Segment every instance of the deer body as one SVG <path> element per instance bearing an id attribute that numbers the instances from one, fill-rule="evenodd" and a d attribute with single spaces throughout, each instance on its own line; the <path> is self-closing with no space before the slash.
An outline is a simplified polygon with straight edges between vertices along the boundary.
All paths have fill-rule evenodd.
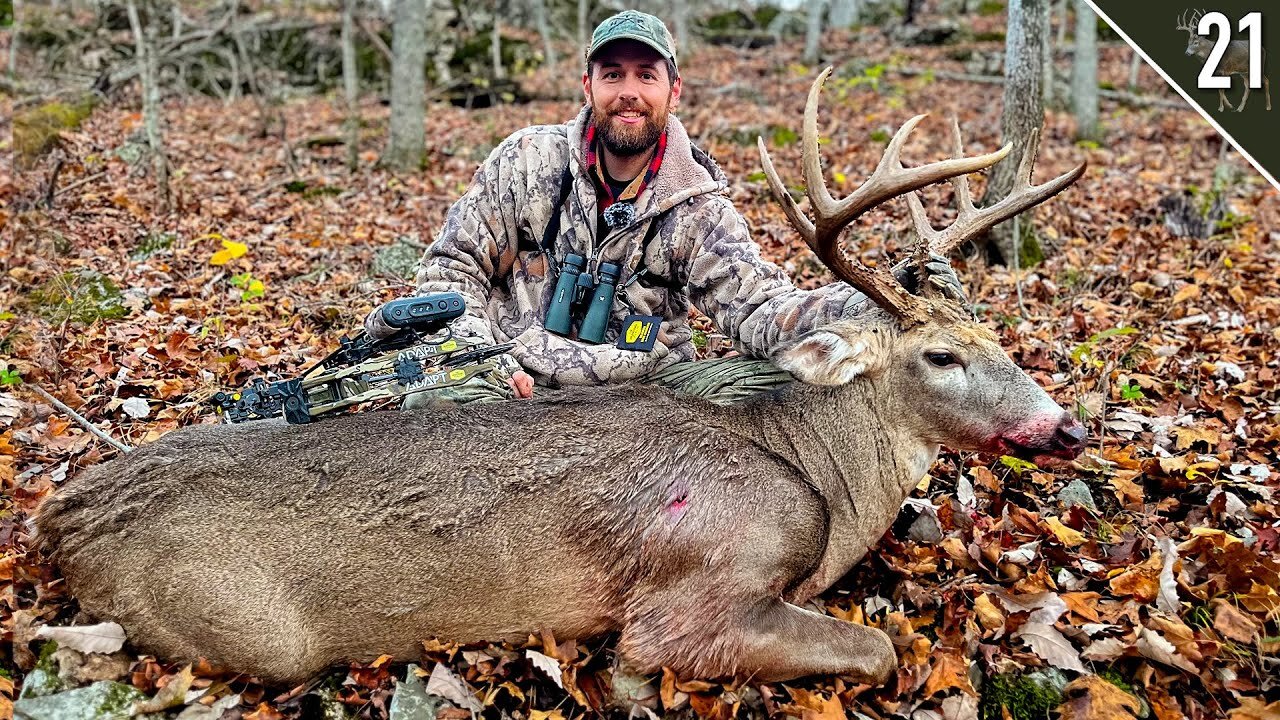
<path id="1" fill-rule="evenodd" d="M 732 674 L 746 640 L 734 616 L 785 595 L 798 604 L 843 575 L 885 531 L 927 465 L 900 436 L 869 390 L 862 399 L 816 405 L 809 396 L 824 390 L 800 385 L 776 399 L 726 409 L 647 388 L 588 390 L 571 398 L 430 413 L 372 412 L 312 425 L 200 425 L 171 433 L 150 446 L 81 474 L 44 508 L 39 524 L 84 611 L 120 622 L 139 646 L 172 659 L 205 656 L 241 671 L 296 682 L 343 660 L 369 660 L 383 653 L 415 659 L 422 639 L 516 640 L 546 628 L 562 639 L 623 631 L 621 646 L 638 667 L 651 671 L 665 664 L 694 675 Z M 880 678 L 894 662 L 889 646 L 862 627 L 839 624 L 866 637 L 864 676 Z M 621 433 L 614 407 L 640 404 Z M 547 459 L 535 467 L 520 461 L 535 449 Z M 819 625 L 837 621 L 790 609 Z M 837 436 L 822 432 L 838 420 L 843 428 Z M 636 436 L 664 440 L 637 447 Z"/>
<path id="2" fill-rule="evenodd" d="M 1250 92 L 1248 75 L 1250 50 L 1248 40 L 1235 40 L 1229 42 L 1219 62 L 1216 73 L 1231 77 L 1240 76 L 1244 84 L 1244 92 L 1238 106 L 1233 106 L 1226 98 L 1225 90 L 1219 88 L 1220 102 L 1218 111 L 1222 112 L 1225 107 L 1242 113 Z M 1188 31 L 1187 57 L 1194 56 L 1207 60 L 1215 44 L 1206 36 L 1199 35 L 1197 27 L 1201 13 L 1193 13 L 1189 22 L 1180 17 L 1177 29 Z M 1269 79 L 1265 73 L 1266 63 L 1266 51 L 1262 48 L 1263 85 L 1266 101 L 1266 110 L 1271 111 L 1271 103 L 1269 95 Z"/>
<path id="3" fill-rule="evenodd" d="M 881 683 L 897 664 L 892 644 L 885 633 L 799 607 L 848 572 L 881 537 L 941 446 L 1013 454 L 1038 461 L 1073 457 L 1084 447 L 1085 431 L 1002 352 L 994 335 L 948 298 L 907 293 L 882 266 L 873 270 L 845 256 L 834 242 L 842 227 L 876 204 L 906 193 L 917 235 L 940 255 L 1065 188 L 1083 173 L 1084 165 L 1042 185 L 1030 186 L 1035 141 L 1026 151 L 1011 196 L 988 208 L 974 209 L 963 174 L 992 165 L 1009 151 L 963 158 L 958 127 L 953 126 L 958 158 L 908 169 L 896 157 L 920 115 L 899 129 L 874 173 L 859 190 L 837 203 L 822 187 L 816 135 L 817 94 L 830 69 L 815 81 L 805 110 L 804 167 L 815 220 L 803 217 L 762 150 L 765 172 L 798 232 L 832 271 L 861 290 L 881 309 L 816 329 L 773 356 L 798 382 L 732 408 L 635 386 L 587 389 L 534 401 L 432 411 L 363 413 L 301 427 L 272 423 L 192 426 L 77 476 L 41 507 L 37 527 L 85 611 L 123 624 L 135 644 L 171 659 L 202 657 L 264 678 L 297 681 L 344 660 L 418 657 L 420 640 L 518 640 L 545 629 L 564 639 L 618 631 L 618 656 L 628 668 L 648 673 L 667 666 L 682 676 L 749 675 L 759 680 L 785 680 L 812 674 L 842 674 Z M 914 190 L 947 177 L 955 184 L 959 213 L 942 232 L 930 226 Z"/>

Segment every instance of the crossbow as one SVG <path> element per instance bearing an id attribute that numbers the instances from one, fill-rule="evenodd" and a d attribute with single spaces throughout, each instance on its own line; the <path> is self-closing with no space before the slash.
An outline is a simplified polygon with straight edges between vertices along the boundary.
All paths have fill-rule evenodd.
<path id="1" fill-rule="evenodd" d="M 270 382 L 257 377 L 247 387 L 234 393 L 218 392 L 211 398 L 215 409 L 227 422 L 236 423 L 283 416 L 289 424 L 301 424 L 332 415 L 361 403 L 402 397 L 413 393 L 460 385 L 498 369 L 496 356 L 511 350 L 513 343 L 483 346 L 455 338 L 447 323 L 466 312 L 462 295 L 449 292 L 392 301 L 381 307 L 382 319 L 397 332 L 380 340 L 363 333 L 341 339 L 339 348 L 295 378 Z"/>

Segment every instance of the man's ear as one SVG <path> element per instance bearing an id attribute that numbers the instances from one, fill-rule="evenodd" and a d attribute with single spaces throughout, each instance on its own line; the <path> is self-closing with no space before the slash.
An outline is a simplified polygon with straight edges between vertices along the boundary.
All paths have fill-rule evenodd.
<path id="1" fill-rule="evenodd" d="M 588 67 L 588 70 L 584 71 L 582 78 L 582 86 L 585 100 L 588 105 L 591 103 L 591 84 L 590 71 Z"/>
<path id="2" fill-rule="evenodd" d="M 673 110 L 678 107 L 680 98 L 682 91 L 682 78 L 678 74 L 671 88 L 671 94 L 670 109 Z"/>
<path id="3" fill-rule="evenodd" d="M 839 323 L 808 333 L 791 346 L 776 354 L 774 361 L 779 367 L 789 372 L 802 382 L 816 385 L 835 386 L 847 383 L 866 372 L 875 362 L 879 345 L 872 336 L 880 334 Z"/>

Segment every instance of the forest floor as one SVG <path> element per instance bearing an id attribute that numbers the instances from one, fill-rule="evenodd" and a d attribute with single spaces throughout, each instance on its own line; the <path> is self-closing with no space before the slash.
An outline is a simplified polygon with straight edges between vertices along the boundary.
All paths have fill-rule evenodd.
<path id="1" fill-rule="evenodd" d="M 782 713 L 829 720 L 854 712 L 870 717 L 1030 719 L 1060 708 L 1063 718 L 1280 718 L 1280 546 L 1277 457 L 1280 437 L 1280 197 L 1233 151 L 1216 174 L 1222 140 L 1192 109 L 1132 108 L 1103 100 L 1104 142 L 1073 144 L 1070 114 L 1049 111 L 1035 177 L 1041 181 L 1088 159 L 1088 171 L 1074 187 L 1026 216 L 1050 251 L 1044 263 L 1018 272 L 956 259 L 970 297 L 1015 361 L 1090 426 L 1091 448 L 1069 467 L 1049 471 L 991 456 L 943 452 L 891 533 L 819 603 L 833 616 L 882 627 L 896 639 L 901 666 L 886 686 L 870 688 L 832 677 L 782 684 L 719 684 L 667 675 L 659 680 L 661 706 L 710 718 Z M 97 109 L 78 129 L 62 133 L 58 150 L 10 178 L 2 213 L 17 250 L 0 258 L 0 381 L 0 552 L 4 638 L 15 650 L 6 673 L 19 689 L 37 664 L 51 668 L 36 628 L 70 623 L 77 609 L 55 567 L 32 543 L 27 519 L 64 480 L 116 453 L 24 386 L 38 384 L 123 442 L 140 445 L 187 423 L 217 422 L 207 398 L 258 376 L 288 377 L 323 356 L 376 305 L 412 290 L 388 249 L 408 238 L 411 255 L 432 238 L 486 153 L 507 134 L 529 124 L 563 122 L 581 106 L 577 100 L 466 110 L 444 105 L 429 107 L 427 167 L 418 174 L 395 174 L 372 167 L 384 140 L 387 108 L 366 97 L 358 173 L 343 169 L 344 148 L 319 141 L 342 132 L 339 96 L 288 99 L 263 134 L 263 107 L 252 101 L 175 96 L 164 104 L 177 209 L 158 214 L 136 96 L 125 95 Z M 875 30 L 830 37 L 826 53 L 838 69 L 823 96 L 820 121 L 828 180 L 837 196 L 852 191 L 878 159 L 888 135 L 916 112 L 933 112 L 908 143 L 903 157 L 917 164 L 947 156 L 947 115 L 957 115 L 970 153 L 999 146 L 1000 87 L 894 72 L 903 66 L 964 72 L 958 52 L 1003 53 L 999 41 L 944 48 L 894 48 Z M 744 51 L 709 46 L 684 58 L 685 93 L 679 114 L 697 143 L 719 161 L 763 251 L 808 288 L 830 281 L 769 196 L 754 145 L 763 134 L 783 175 L 799 183 L 799 115 L 816 69 L 800 64 L 796 46 Z M 452 679 L 491 718 L 565 719 L 598 707 L 609 676 L 609 642 L 540 637 L 527 646 L 454 647 L 426 641 L 422 666 Z M 261 720 L 304 715 L 323 696 L 355 716 L 384 718 L 403 666 L 383 660 L 341 671 L 314 687 L 265 687 L 255 679 L 169 664 L 125 648 L 115 676 L 139 691 L 206 705 L 235 693 L 231 715 Z M 901 202 L 863 217 L 849 233 L 867 260 L 898 247 L 909 225 Z M 1175 236 L 1164 223 L 1161 199 L 1180 194 L 1201 208 L 1220 200 L 1226 214 L 1208 239 Z M 1130 53 L 1123 45 L 1102 47 L 1101 81 L 1123 87 Z M 65 652 L 58 658 L 69 685 L 89 682 L 89 665 Z M 949 211 L 950 189 L 925 193 L 938 223 Z M 1143 92 L 1173 98 L 1153 71 L 1144 67 Z M 567 60 L 555 84 L 574 88 L 580 68 Z M 701 318 L 710 356 L 729 348 Z M 52 208 L 40 204 L 60 161 Z M 441 718 L 471 717 L 468 710 L 444 709 Z"/>

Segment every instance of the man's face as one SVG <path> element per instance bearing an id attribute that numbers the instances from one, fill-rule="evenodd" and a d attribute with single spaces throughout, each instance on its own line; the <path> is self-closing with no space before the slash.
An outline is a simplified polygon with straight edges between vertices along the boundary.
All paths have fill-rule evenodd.
<path id="1" fill-rule="evenodd" d="M 674 109 L 678 103 L 681 87 L 679 78 L 672 84 L 668 76 L 665 60 L 653 49 L 642 43 L 630 40 L 617 40 L 605 46 L 595 57 L 583 79 L 584 94 L 591 107 L 597 134 L 609 152 L 622 157 L 634 156 L 645 152 L 654 146 L 666 126 L 668 112 Z"/>

